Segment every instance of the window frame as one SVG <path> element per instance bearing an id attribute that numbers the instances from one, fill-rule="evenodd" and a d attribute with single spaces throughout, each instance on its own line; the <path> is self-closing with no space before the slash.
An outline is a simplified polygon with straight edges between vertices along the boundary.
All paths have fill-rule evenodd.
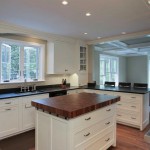
<path id="1" fill-rule="evenodd" d="M 117 79 L 114 81 L 111 80 L 112 81 L 109 80 L 110 82 L 113 81 L 111 82 L 116 82 L 117 85 L 119 81 L 119 57 L 115 56 L 106 55 L 104 54 L 100 54 L 99 57 L 99 63 L 101 63 L 101 61 L 104 61 L 104 75 L 101 75 L 100 72 L 101 72 L 99 69 L 99 78 L 100 84 L 100 85 L 104 85 L 104 83 L 102 83 L 101 82 L 101 76 L 105 76 L 106 79 L 106 75 L 109 74 L 111 75 L 111 78 L 113 74 L 116 74 L 117 75 Z M 112 60 L 116 60 L 117 64 L 115 65 L 117 65 L 116 68 L 116 72 L 111 71 L 113 70 L 112 67 Z M 110 70 L 108 73 L 106 70 L 107 66 L 106 68 L 106 61 L 109 60 L 110 62 Z M 101 65 L 99 65 L 99 68 L 100 70 L 101 69 Z M 105 58 L 103 60 L 100 58 Z M 103 81 L 105 82 L 107 80 Z"/>
<path id="2" fill-rule="evenodd" d="M 19 46 L 20 46 L 20 55 L 19 59 L 20 57 L 19 63 L 20 79 L 18 80 L 11 80 L 8 82 L 3 82 L 1 79 L 3 77 L 0 77 L 0 85 L 1 84 L 15 83 L 26 82 L 34 82 L 45 81 L 45 46 L 46 45 L 32 42 L 23 41 L 11 39 L 4 38 L 0 37 L 0 76 L 1 74 L 1 66 L 2 68 L 1 60 L 1 46 L 3 43 L 8 44 L 15 44 Z M 40 63 L 39 64 L 39 76 L 38 80 L 31 80 L 29 79 L 25 80 L 23 76 L 24 66 L 24 47 L 29 47 L 40 48 L 39 57 L 40 55 L 39 59 Z"/>

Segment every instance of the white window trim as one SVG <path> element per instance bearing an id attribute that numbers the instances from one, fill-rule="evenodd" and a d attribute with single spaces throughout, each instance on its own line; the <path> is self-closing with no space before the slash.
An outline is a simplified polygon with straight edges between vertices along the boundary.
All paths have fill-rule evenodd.
<path id="1" fill-rule="evenodd" d="M 4 41 L 4 43 L 8 44 L 6 43 L 11 44 L 9 43 L 13 44 L 17 44 L 16 43 L 22 47 L 25 46 L 40 47 L 41 47 L 40 54 L 41 52 L 40 56 L 41 54 L 40 60 L 41 64 L 40 62 L 40 66 L 39 66 L 41 71 L 40 72 L 40 77 L 39 79 L 35 81 L 36 80 L 29 80 L 29 79 L 25 81 L 24 80 L 22 71 L 21 74 L 21 79 L 19 80 L 8 82 L 2 82 L 0 77 L 0 84 L 8 84 L 17 83 L 32 82 L 38 82 L 45 81 L 45 46 L 46 45 L 32 42 L 21 41 L 17 40 L 4 38 L 0 37 L 0 46 Z M 20 58 L 20 70 L 23 70 L 23 58 Z M 0 54 L 0 76 L 1 74 L 1 52 Z M 1 45 L 0 47 L 0 53 L 1 51 Z M 21 50 L 21 53 L 23 53 L 23 50 Z M 22 57 L 25 55 L 21 55 Z"/>
<path id="2" fill-rule="evenodd" d="M 116 82 L 115 80 L 117 86 L 119 82 L 119 57 L 115 56 L 108 55 L 104 54 L 100 54 L 99 56 L 99 63 L 101 59 L 100 58 L 102 57 L 106 57 L 112 59 L 110 58 L 117 59 L 117 63 L 118 61 L 117 66 L 117 70 L 118 78 Z M 99 72 L 99 78 L 100 76 L 100 70 Z M 106 69 L 106 66 L 105 67 Z"/>

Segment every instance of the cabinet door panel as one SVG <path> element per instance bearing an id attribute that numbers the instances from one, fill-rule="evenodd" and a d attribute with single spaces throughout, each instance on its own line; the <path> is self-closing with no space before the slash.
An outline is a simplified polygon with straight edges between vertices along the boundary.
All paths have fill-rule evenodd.
<path id="1" fill-rule="evenodd" d="M 0 138 L 6 136 L 7 136 L 14 133 L 19 131 L 19 110 L 17 106 L 13 106 L 8 107 L 4 107 L 0 109 Z"/>
<path id="2" fill-rule="evenodd" d="M 47 98 L 50 96 L 47 94 L 41 94 L 39 95 L 30 96 L 24 97 L 22 98 L 23 102 L 22 108 L 23 110 L 23 130 L 30 129 L 30 128 L 34 128 L 35 124 L 35 106 L 34 108 L 31 104 L 31 101 L 37 99 L 42 99 Z"/>

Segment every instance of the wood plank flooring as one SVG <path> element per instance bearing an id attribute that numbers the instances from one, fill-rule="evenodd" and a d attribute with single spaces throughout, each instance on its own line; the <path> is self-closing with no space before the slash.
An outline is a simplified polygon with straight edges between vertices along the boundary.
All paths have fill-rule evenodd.
<path id="1" fill-rule="evenodd" d="M 117 145 L 116 147 L 112 147 L 108 149 L 111 150 L 150 150 L 150 144 L 145 142 L 144 140 L 144 136 L 146 132 L 150 129 L 150 125 L 149 124 L 145 130 L 141 132 L 140 130 L 135 128 L 129 127 L 122 125 L 118 124 L 117 127 Z"/>
<path id="2" fill-rule="evenodd" d="M 129 127 L 122 125 L 117 125 L 117 147 L 114 148 L 114 147 L 109 148 L 109 150 L 150 150 L 150 144 L 146 143 L 144 140 L 144 134 L 150 129 L 150 125 L 143 131 L 142 132 L 138 129 L 132 128 L 133 127 Z M 6 139 L 0 141 L 0 150 L 34 150 L 35 140 L 35 134 L 34 130 L 27 132 L 10 138 Z"/>

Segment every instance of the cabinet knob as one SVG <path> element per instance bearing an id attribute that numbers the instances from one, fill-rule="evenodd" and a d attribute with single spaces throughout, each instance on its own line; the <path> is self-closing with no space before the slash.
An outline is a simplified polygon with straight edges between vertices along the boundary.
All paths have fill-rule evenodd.
<path id="1" fill-rule="evenodd" d="M 12 109 L 8 108 L 10 109 L 5 109 L 6 111 L 10 111 Z"/>
<path id="2" fill-rule="evenodd" d="M 107 123 L 104 124 L 106 125 L 111 124 L 109 123 L 111 122 L 107 122 Z"/>
<path id="3" fill-rule="evenodd" d="M 136 106 L 131 106 L 132 108 L 136 108 Z"/>
<path id="4" fill-rule="evenodd" d="M 91 118 L 90 116 L 89 118 L 85 118 L 85 120 L 90 120 Z"/>
<path id="5" fill-rule="evenodd" d="M 105 140 L 107 142 L 111 139 L 109 138 Z"/>
<path id="6" fill-rule="evenodd" d="M 32 106 L 29 106 L 25 105 L 25 108 L 32 108 Z"/>
<path id="7" fill-rule="evenodd" d="M 131 119 L 137 119 L 135 117 L 131 117 Z"/>
<path id="8" fill-rule="evenodd" d="M 107 109 L 106 111 L 111 111 L 111 109 Z"/>
<path id="9" fill-rule="evenodd" d="M 4 104 L 11 104 L 11 102 L 7 102 Z"/>
<path id="10" fill-rule="evenodd" d="M 90 135 L 90 133 L 88 133 L 84 135 L 86 137 Z"/>
<path id="11" fill-rule="evenodd" d="M 116 104 L 119 105 L 123 105 L 121 104 Z"/>

